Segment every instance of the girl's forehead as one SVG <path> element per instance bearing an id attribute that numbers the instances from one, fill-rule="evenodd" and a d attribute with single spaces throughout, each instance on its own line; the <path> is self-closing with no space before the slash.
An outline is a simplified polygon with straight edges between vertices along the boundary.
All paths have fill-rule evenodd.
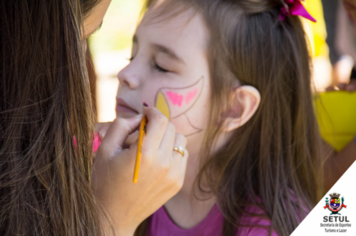
<path id="1" fill-rule="evenodd" d="M 146 13 L 136 32 L 136 34 L 144 33 L 145 35 L 149 34 L 149 38 L 163 40 L 168 40 L 172 41 L 177 44 L 188 42 L 196 47 L 200 45 L 202 46 L 206 46 L 208 39 L 208 31 L 204 22 L 202 15 L 192 9 L 188 8 L 181 11 L 170 13 L 166 13 L 160 14 L 160 9 L 149 9 Z M 206 48 L 202 47 L 204 49 Z"/>

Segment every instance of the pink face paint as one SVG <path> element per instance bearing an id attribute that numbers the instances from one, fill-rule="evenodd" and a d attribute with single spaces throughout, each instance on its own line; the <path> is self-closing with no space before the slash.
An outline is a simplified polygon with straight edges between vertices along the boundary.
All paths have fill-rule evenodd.
<path id="1" fill-rule="evenodd" d="M 198 91 L 198 89 L 196 88 L 191 92 L 189 92 L 186 96 L 186 104 L 188 104 L 196 95 Z"/>
<path id="2" fill-rule="evenodd" d="M 203 90 L 204 80 L 202 76 L 201 78 L 194 83 L 185 87 L 181 87 L 175 88 L 172 87 L 160 88 L 157 93 L 155 100 L 155 107 L 159 106 L 161 109 L 163 104 L 164 105 L 166 113 L 163 114 L 168 114 L 169 119 L 173 119 L 185 114 L 189 110 L 195 105 L 201 94 Z"/>
<path id="3" fill-rule="evenodd" d="M 181 107 L 183 100 L 183 95 L 181 95 L 177 93 L 171 92 L 173 91 L 169 91 L 166 93 L 173 105 L 179 105 L 177 106 Z"/>
<path id="4" fill-rule="evenodd" d="M 93 147 L 92 151 L 94 152 L 98 152 L 97 151 L 101 143 L 102 139 L 100 135 L 96 132 L 95 131 L 93 138 Z M 73 139 L 73 141 L 76 148 L 77 148 L 77 141 L 75 136 Z"/>
<path id="5" fill-rule="evenodd" d="M 98 149 L 101 143 L 102 139 L 98 133 L 95 133 L 93 139 L 93 152 L 97 152 Z"/>

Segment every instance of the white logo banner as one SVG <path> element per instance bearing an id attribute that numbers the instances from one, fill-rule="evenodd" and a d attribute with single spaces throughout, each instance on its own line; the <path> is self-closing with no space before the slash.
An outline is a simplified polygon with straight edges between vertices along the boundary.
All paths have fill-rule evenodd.
<path id="1" fill-rule="evenodd" d="M 292 236 L 306 236 L 313 235 L 311 236 L 327 235 L 331 236 L 335 235 L 339 236 L 344 235 L 356 236 L 356 161 L 353 164 L 321 200 L 292 234 Z"/>

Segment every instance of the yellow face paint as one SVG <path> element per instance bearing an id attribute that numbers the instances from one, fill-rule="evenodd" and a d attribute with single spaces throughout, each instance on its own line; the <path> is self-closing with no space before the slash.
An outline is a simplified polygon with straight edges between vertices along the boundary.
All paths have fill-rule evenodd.
<path id="1" fill-rule="evenodd" d="M 168 119 L 169 121 L 170 119 L 170 111 L 168 105 L 164 96 L 160 91 L 157 96 L 156 103 L 156 108 L 164 114 L 162 115 L 165 115 Z"/>

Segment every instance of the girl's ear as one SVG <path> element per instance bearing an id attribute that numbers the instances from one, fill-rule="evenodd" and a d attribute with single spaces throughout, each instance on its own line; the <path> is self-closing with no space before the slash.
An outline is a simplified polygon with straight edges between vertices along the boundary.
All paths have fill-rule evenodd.
<path id="1" fill-rule="evenodd" d="M 232 98 L 230 102 L 230 107 L 228 111 L 223 112 L 222 116 L 226 119 L 222 129 L 223 131 L 228 132 L 238 128 L 247 123 L 250 119 L 255 113 L 260 103 L 261 98 L 259 91 L 255 88 L 251 86 L 242 86 L 235 89 L 232 93 Z"/>

